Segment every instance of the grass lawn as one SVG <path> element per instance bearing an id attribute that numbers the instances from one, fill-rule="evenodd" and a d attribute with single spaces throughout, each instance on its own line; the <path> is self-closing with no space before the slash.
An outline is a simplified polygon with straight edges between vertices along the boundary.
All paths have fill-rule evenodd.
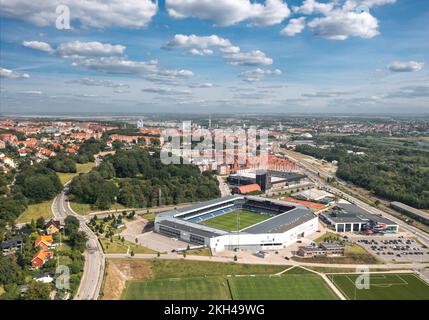
<path id="1" fill-rule="evenodd" d="M 270 218 L 270 216 L 261 214 L 246 210 L 237 210 L 232 212 L 224 214 L 220 216 L 207 220 L 202 223 L 209 226 L 227 231 L 237 231 L 237 218 L 239 215 L 239 226 L 240 230 L 251 226 L 259 222 L 261 222 Z"/>
<path id="2" fill-rule="evenodd" d="M 73 178 L 81 173 L 85 173 L 90 171 L 91 169 L 95 167 L 95 163 L 91 162 L 84 164 L 76 164 L 77 173 L 57 173 L 58 176 L 62 184 L 64 185 L 68 182 L 72 180 Z"/>
<path id="3" fill-rule="evenodd" d="M 267 300 L 272 299 L 276 300 L 299 299 L 306 300 L 317 299 L 324 300 L 337 299 L 337 297 L 325 283 L 322 278 L 314 274 L 303 274 L 299 275 L 269 276 L 243 276 L 235 277 L 217 276 L 159 279 L 140 281 L 128 281 L 125 289 L 122 295 L 122 299 L 127 299 L 134 300 L 138 299 L 147 300 L 173 300 L 177 299 L 188 300 L 210 299 L 223 300 Z"/>
<path id="4" fill-rule="evenodd" d="M 230 299 L 230 296 L 226 279 L 224 279 L 217 277 L 211 278 L 188 278 L 166 279 L 142 281 L 129 281 L 122 295 L 122 299 L 129 300 L 202 300 L 214 300 L 212 299 L 226 300 Z"/>
<path id="5" fill-rule="evenodd" d="M 48 201 L 37 204 L 29 205 L 27 209 L 19 216 L 16 222 L 17 223 L 24 223 L 31 222 L 32 219 L 36 220 L 41 217 L 45 218 L 45 220 L 47 220 L 53 217 L 52 213 L 51 208 L 52 201 Z"/>
<path id="6" fill-rule="evenodd" d="M 374 274 L 370 275 L 370 289 L 365 289 L 357 290 L 355 286 L 355 282 L 358 275 L 349 274 L 351 275 L 329 275 L 329 277 L 342 293 L 350 300 L 429 300 L 429 285 L 428 285 L 414 274 Z"/>
<path id="7" fill-rule="evenodd" d="M 186 250 L 186 254 L 188 255 L 205 256 L 211 256 L 210 251 L 208 248 L 200 248 L 202 249 L 198 249 Z"/>
<path id="8" fill-rule="evenodd" d="M 155 254 L 158 252 L 156 251 L 145 247 L 125 240 L 123 244 L 117 237 L 114 237 L 113 243 L 109 241 L 111 240 L 103 237 L 99 238 L 103 247 L 105 253 L 110 254 L 114 254 L 127 253 L 129 247 L 129 252 L 134 251 L 135 254 Z"/>
<path id="9" fill-rule="evenodd" d="M 70 205 L 73 210 L 77 213 L 81 215 L 86 215 L 90 213 L 100 211 L 99 209 L 93 209 L 90 204 L 82 203 L 74 201 L 70 201 Z M 108 210 L 114 210 L 121 211 L 127 208 L 120 204 L 116 203 L 111 206 Z"/>
<path id="10" fill-rule="evenodd" d="M 234 300 L 334 300 L 338 299 L 333 291 L 327 285 L 321 277 L 315 274 L 286 274 L 279 276 L 235 277 L 229 278 L 228 281 L 230 285 L 232 296 Z"/>
<path id="11" fill-rule="evenodd" d="M 159 260 L 155 259 L 153 260 L 148 260 L 151 266 L 151 270 L 154 278 L 179 278 L 205 276 L 214 276 L 237 275 L 275 274 L 286 269 L 288 266 L 262 265 L 253 265 L 230 263 L 225 263 L 205 261 L 179 260 Z"/>

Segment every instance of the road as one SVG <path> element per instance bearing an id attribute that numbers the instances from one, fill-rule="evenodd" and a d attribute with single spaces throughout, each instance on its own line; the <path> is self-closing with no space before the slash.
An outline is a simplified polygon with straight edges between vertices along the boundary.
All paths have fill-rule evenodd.
<path id="1" fill-rule="evenodd" d="M 317 169 L 316 167 L 311 165 L 307 163 L 301 162 L 297 159 L 287 153 L 283 152 L 288 159 L 296 163 L 300 168 L 304 170 L 307 175 L 315 182 L 317 186 L 354 204 L 371 213 L 385 217 L 396 223 L 403 229 L 416 236 L 419 240 L 421 242 L 428 246 L 429 246 L 429 235 L 417 228 L 412 226 L 401 220 L 397 218 L 354 197 L 336 188 L 331 186 L 326 182 L 322 179 L 324 178 L 333 177 L 325 172 Z M 345 182 L 337 179 L 336 180 L 345 185 Z M 279 150 L 278 146 L 275 150 Z"/>
<path id="2" fill-rule="evenodd" d="M 132 257 L 128 254 L 105 254 L 106 258 L 111 259 L 164 259 L 173 260 L 181 259 L 197 261 L 205 261 L 229 263 L 234 261 L 232 257 L 210 256 L 204 256 L 188 255 L 184 259 L 182 255 L 169 253 L 170 254 L 163 254 L 159 257 L 155 254 L 136 254 Z M 234 263 L 245 264 L 278 265 L 292 266 L 321 267 L 336 269 L 354 269 L 362 266 L 362 264 L 336 264 L 318 263 L 295 261 L 293 260 L 275 261 L 268 259 L 262 259 L 252 260 L 240 258 Z M 369 269 L 377 269 L 408 270 L 412 269 L 415 270 L 429 268 L 429 263 L 412 263 L 400 264 L 388 263 L 386 264 L 364 264 Z"/>
<path id="3" fill-rule="evenodd" d="M 68 216 L 75 216 L 80 222 L 80 229 L 88 236 L 87 248 L 84 253 L 85 257 L 85 262 L 83 275 L 77 292 L 74 298 L 76 300 L 96 300 L 99 296 L 103 279 L 105 267 L 105 259 L 103 251 L 97 237 L 87 225 L 85 218 L 75 213 L 71 208 L 67 199 L 67 195 L 66 195 L 68 187 L 66 186 L 64 190 L 54 199 L 52 206 L 52 210 L 55 218 L 59 220 L 63 220 Z"/>

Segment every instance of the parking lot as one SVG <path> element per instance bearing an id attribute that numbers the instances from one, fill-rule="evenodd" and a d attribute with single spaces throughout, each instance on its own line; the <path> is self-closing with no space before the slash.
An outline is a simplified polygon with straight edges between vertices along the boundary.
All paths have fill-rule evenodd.
<path id="1" fill-rule="evenodd" d="M 382 237 L 359 237 L 353 239 L 356 243 L 364 247 L 368 251 L 373 254 L 378 258 L 386 262 L 429 262 L 429 249 L 423 245 L 412 239 L 401 236 L 395 237 L 388 237 L 384 236 Z"/>

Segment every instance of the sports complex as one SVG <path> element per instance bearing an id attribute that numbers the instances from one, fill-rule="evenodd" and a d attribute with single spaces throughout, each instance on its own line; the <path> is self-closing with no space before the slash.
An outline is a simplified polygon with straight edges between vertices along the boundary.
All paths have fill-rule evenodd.
<path id="1" fill-rule="evenodd" d="M 294 243 L 298 240 L 315 232 L 318 227 L 318 218 L 307 208 L 300 204 L 254 196 L 234 195 L 208 201 L 176 210 L 169 211 L 156 216 L 154 231 L 195 245 L 207 246 L 214 252 L 226 250 L 247 250 L 278 249 L 286 247 Z"/>

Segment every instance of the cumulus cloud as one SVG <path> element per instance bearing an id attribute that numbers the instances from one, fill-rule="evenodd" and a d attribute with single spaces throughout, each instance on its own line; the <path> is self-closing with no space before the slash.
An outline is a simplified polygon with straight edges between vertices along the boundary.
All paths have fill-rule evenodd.
<path id="1" fill-rule="evenodd" d="M 292 9 L 294 13 L 298 13 L 307 15 L 311 15 L 317 13 L 328 14 L 334 7 L 334 3 L 320 3 L 314 0 L 304 0 L 301 6 L 293 6 Z"/>
<path id="2" fill-rule="evenodd" d="M 37 50 L 50 53 L 54 52 L 54 50 L 51 46 L 51 45 L 45 42 L 37 41 L 23 41 L 23 46 L 25 46 L 25 47 Z"/>
<path id="3" fill-rule="evenodd" d="M 71 42 L 65 43 L 60 44 L 56 51 L 60 56 L 65 57 L 78 57 L 80 56 L 85 57 L 102 56 L 100 57 L 117 56 L 122 55 L 125 51 L 126 47 L 121 45 L 114 45 L 107 43 L 102 43 L 94 41 L 92 42 L 88 42 L 75 41 Z"/>
<path id="4" fill-rule="evenodd" d="M 175 49 L 184 49 L 189 51 L 193 55 L 198 55 L 203 56 L 212 55 L 214 51 L 209 48 L 218 47 L 228 47 L 232 45 L 229 40 L 220 37 L 216 35 L 206 36 L 186 35 L 180 34 L 176 34 L 174 38 L 166 43 L 163 48 L 168 50 Z"/>
<path id="5" fill-rule="evenodd" d="M 29 74 L 16 71 L 7 69 L 0 67 L 0 78 L 13 79 L 25 79 L 30 78 L 30 76 Z"/>
<path id="6" fill-rule="evenodd" d="M 224 53 L 224 59 L 229 63 L 233 65 L 248 66 L 270 65 L 273 64 L 273 60 L 271 58 L 267 57 L 265 53 L 259 50 L 255 50 L 250 52 L 241 52 L 239 49 L 238 52 L 230 53 Z"/>
<path id="7" fill-rule="evenodd" d="M 157 1 L 151 0 L 87 0 L 83 1 L 69 0 L 48 0 L 38 1 L 16 0 L 2 0 L 0 8 L 0 16 L 19 19 L 41 27 L 55 26 L 57 17 L 56 8 L 61 5 L 65 5 L 70 8 L 70 15 L 72 20 L 78 20 L 83 27 L 89 27 L 102 28 L 116 26 L 134 28 L 141 28 L 146 27 L 158 10 Z"/>
<path id="8" fill-rule="evenodd" d="M 282 34 L 280 35 L 290 36 L 294 36 L 297 34 L 301 33 L 305 28 L 305 17 L 299 17 L 301 18 L 291 19 L 286 27 L 280 32 Z"/>
<path id="9" fill-rule="evenodd" d="M 344 2 L 336 1 L 325 3 L 321 3 L 314 0 L 305 0 L 301 6 L 293 6 L 293 12 L 308 15 L 320 14 L 322 17 L 316 17 L 308 23 L 308 26 L 313 29 L 315 35 L 330 40 L 347 40 L 349 37 L 372 38 L 379 34 L 378 28 L 379 26 L 378 20 L 370 13 L 368 9 L 377 6 L 395 3 L 397 0 L 363 0 L 359 1 L 353 0 L 347 0 Z"/>
<path id="10" fill-rule="evenodd" d="M 388 69 L 392 72 L 415 72 L 419 71 L 423 69 L 425 64 L 424 62 L 410 61 L 404 61 L 406 62 L 398 61 L 393 61 L 388 67 Z"/>
<path id="11" fill-rule="evenodd" d="M 331 11 L 327 16 L 314 19 L 308 23 L 308 26 L 314 30 L 315 35 L 331 40 L 346 40 L 351 36 L 365 38 L 373 38 L 379 34 L 378 27 L 378 20 L 368 12 L 345 11 L 341 9 Z"/>
<path id="12" fill-rule="evenodd" d="M 278 69 L 273 69 L 275 70 L 256 68 L 258 69 L 242 72 L 239 76 L 245 79 L 244 80 L 244 81 L 249 82 L 256 82 L 260 81 L 266 77 L 264 76 L 268 76 L 272 75 L 277 76 L 282 75 L 282 71 Z"/>
<path id="13" fill-rule="evenodd" d="M 158 62 L 154 60 L 148 61 L 136 61 L 128 60 L 118 57 L 103 57 L 99 58 L 91 58 L 79 60 L 75 61 L 72 65 L 82 67 L 89 69 L 111 74 L 134 74 L 148 72 L 155 72 L 158 67 Z"/>
<path id="14" fill-rule="evenodd" d="M 171 17 L 179 19 L 188 18 L 194 18 L 212 20 L 216 25 L 223 26 L 227 26 L 236 24 L 244 21 L 248 21 L 250 25 L 257 26 L 266 26 L 278 24 L 290 16 L 290 11 L 286 3 L 281 0 L 267 0 L 263 3 L 260 3 L 248 0 L 219 0 L 215 1 L 211 0 L 166 0 L 166 6 L 168 13 Z"/>

